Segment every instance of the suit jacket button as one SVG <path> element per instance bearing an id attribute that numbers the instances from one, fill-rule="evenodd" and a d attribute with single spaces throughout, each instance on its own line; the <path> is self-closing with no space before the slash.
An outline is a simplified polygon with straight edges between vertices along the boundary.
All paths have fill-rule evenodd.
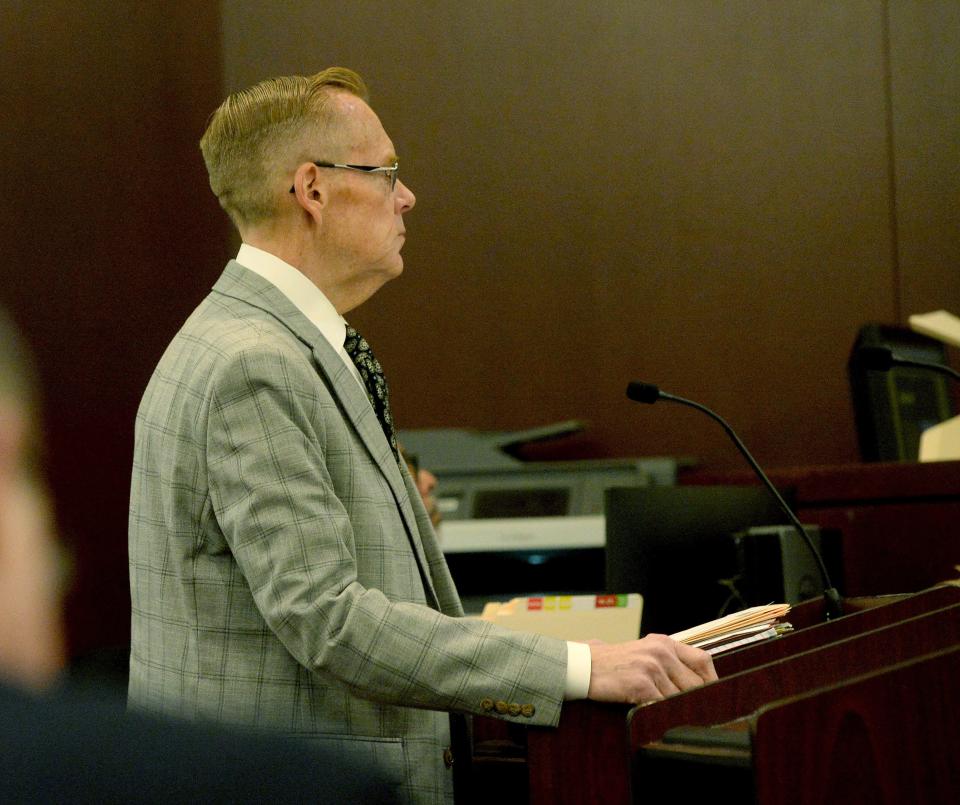
<path id="1" fill-rule="evenodd" d="M 517 703 L 510 703 L 508 709 L 509 715 L 514 716 L 514 717 L 520 715 L 521 711 L 521 706 Z"/>
<path id="2" fill-rule="evenodd" d="M 495 704 L 495 708 L 497 713 L 502 715 L 507 714 L 509 710 L 509 706 L 506 702 L 502 700 L 498 700 Z"/>
<path id="3" fill-rule="evenodd" d="M 443 758 L 446 768 L 451 768 L 454 763 L 454 756 L 452 751 L 450 747 L 446 747 L 443 751 Z"/>
<path id="4" fill-rule="evenodd" d="M 530 718 L 535 714 L 536 710 L 535 706 L 531 704 L 524 704 L 520 709 L 521 714 L 525 717 Z"/>
<path id="5" fill-rule="evenodd" d="M 480 705 L 481 709 L 488 712 L 494 709 L 494 703 L 492 699 L 488 698 L 481 699 Z"/>

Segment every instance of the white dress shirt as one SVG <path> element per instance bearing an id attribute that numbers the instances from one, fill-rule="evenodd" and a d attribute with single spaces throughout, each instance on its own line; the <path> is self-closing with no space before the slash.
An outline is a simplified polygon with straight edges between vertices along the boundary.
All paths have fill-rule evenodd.
<path id="1" fill-rule="evenodd" d="M 322 291 L 299 270 L 274 255 L 245 243 L 240 248 L 236 258 L 237 262 L 270 282 L 288 298 L 320 332 L 349 368 L 366 395 L 366 391 L 356 366 L 344 349 L 346 334 L 346 322 Z M 567 642 L 568 651 L 566 672 L 565 699 L 569 700 L 586 698 L 588 693 L 592 662 L 588 644 Z"/>

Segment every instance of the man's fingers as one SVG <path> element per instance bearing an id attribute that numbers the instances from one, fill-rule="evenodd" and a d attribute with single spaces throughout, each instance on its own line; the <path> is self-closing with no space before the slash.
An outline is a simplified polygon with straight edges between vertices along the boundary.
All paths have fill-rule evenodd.
<path id="1" fill-rule="evenodd" d="M 652 638 L 665 681 L 657 680 L 658 689 L 665 695 L 669 695 L 702 685 L 706 679 L 707 669 L 712 667 L 712 662 L 705 652 L 679 643 L 666 636 L 657 635 Z"/>
<path id="2" fill-rule="evenodd" d="M 680 692 L 683 689 L 675 683 L 668 672 L 657 674 L 654 678 L 654 682 L 660 695 L 658 698 L 665 698 Z"/>
<path id="3" fill-rule="evenodd" d="M 711 656 L 701 650 L 681 644 L 664 635 L 649 635 L 643 639 L 621 644 L 605 644 L 599 641 L 589 641 L 592 658 L 591 679 L 588 697 L 599 700 L 646 703 L 687 690 L 717 679 Z"/>
<path id="4" fill-rule="evenodd" d="M 702 685 L 705 681 L 700 675 L 679 660 L 674 663 L 670 664 L 667 671 L 672 682 L 676 687 L 678 692 Z"/>
<path id="5" fill-rule="evenodd" d="M 711 655 L 704 651 L 681 643 L 677 643 L 677 655 L 682 663 L 696 674 L 704 682 L 712 682 L 718 679 Z"/>

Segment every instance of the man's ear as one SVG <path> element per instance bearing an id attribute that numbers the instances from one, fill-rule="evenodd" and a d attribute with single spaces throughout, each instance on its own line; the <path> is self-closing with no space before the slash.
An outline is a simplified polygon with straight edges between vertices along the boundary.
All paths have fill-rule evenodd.
<path id="1" fill-rule="evenodd" d="M 294 175 L 293 184 L 293 194 L 302 211 L 315 220 L 317 224 L 322 223 L 323 214 L 329 200 L 329 195 L 318 168 L 313 163 L 305 162 L 298 167 Z"/>

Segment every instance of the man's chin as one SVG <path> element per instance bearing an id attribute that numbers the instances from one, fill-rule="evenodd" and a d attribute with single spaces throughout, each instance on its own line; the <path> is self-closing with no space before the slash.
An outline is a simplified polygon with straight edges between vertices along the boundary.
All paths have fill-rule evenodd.
<path id="1" fill-rule="evenodd" d="M 375 287 L 374 293 L 387 283 L 397 278 L 403 273 L 404 265 L 402 258 L 397 254 L 389 261 L 382 261 L 378 264 L 373 272 L 367 275 L 367 278 Z"/>
<path id="2" fill-rule="evenodd" d="M 398 254 L 395 261 L 391 266 L 388 272 L 388 280 L 397 278 L 403 273 L 404 267 L 403 258 Z"/>
<path id="3" fill-rule="evenodd" d="M 381 266 L 378 270 L 375 281 L 377 282 L 376 290 L 378 290 L 391 281 L 400 277 L 404 269 L 404 265 L 402 260 L 398 255 L 397 259 L 386 266 Z"/>

